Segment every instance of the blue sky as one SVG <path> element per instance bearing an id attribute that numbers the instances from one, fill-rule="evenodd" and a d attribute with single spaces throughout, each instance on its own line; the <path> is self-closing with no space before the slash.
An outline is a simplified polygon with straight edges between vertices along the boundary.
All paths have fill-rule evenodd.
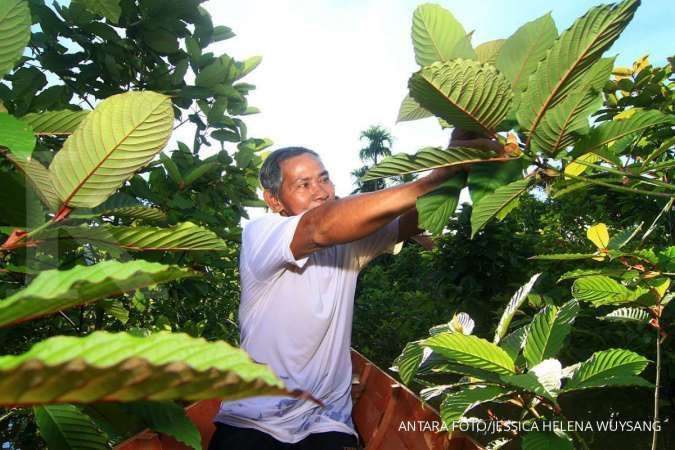
<path id="1" fill-rule="evenodd" d="M 388 128 L 395 137 L 394 151 L 411 153 L 422 147 L 446 144 L 450 135 L 432 119 L 395 124 L 399 103 L 406 93 L 406 84 L 411 73 L 417 70 L 410 38 L 410 29 L 413 11 L 422 2 L 375 0 L 343 1 L 293 0 L 230 2 L 212 0 L 204 4 L 218 24 L 228 25 L 238 35 L 232 39 L 215 45 L 214 53 L 225 52 L 239 59 L 254 55 L 263 55 L 263 63 L 245 80 L 258 86 L 250 97 L 250 104 L 261 108 L 261 114 L 246 117 L 250 135 L 271 138 L 276 146 L 301 145 L 314 149 L 320 153 L 335 182 L 338 195 L 345 195 L 352 190 L 352 181 L 349 172 L 360 165 L 357 154 L 362 145 L 358 138 L 360 131 L 376 123 Z M 599 1 L 550 2 L 527 0 L 512 1 L 482 0 L 467 1 L 447 0 L 436 2 L 452 12 L 468 31 L 475 30 L 472 42 L 475 46 L 485 41 L 509 36 L 521 25 L 551 11 L 560 32 Z M 659 0 L 644 0 L 635 17 L 607 55 L 618 54 L 617 65 L 626 65 L 647 52 L 653 64 L 663 64 L 673 49 L 675 13 L 671 3 Z"/>

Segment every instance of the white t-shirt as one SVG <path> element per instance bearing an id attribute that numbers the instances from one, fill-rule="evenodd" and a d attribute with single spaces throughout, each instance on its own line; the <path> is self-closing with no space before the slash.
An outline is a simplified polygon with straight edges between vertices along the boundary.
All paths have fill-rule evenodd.
<path id="1" fill-rule="evenodd" d="M 239 311 L 241 346 L 255 361 L 266 364 L 283 380 L 288 388 L 306 390 L 324 403 L 324 408 L 311 401 L 284 396 L 260 396 L 234 401 L 223 402 L 214 420 L 234 426 L 258 429 L 283 442 L 296 443 L 311 433 L 334 431 L 356 434 L 352 420 L 351 383 L 352 369 L 350 352 L 354 296 L 358 273 L 376 255 L 394 250 L 398 233 L 398 218 L 362 240 L 322 249 L 296 261 L 289 247 L 301 215 L 289 217 L 270 214 L 249 223 L 243 230 L 240 262 L 241 286 L 241 301 Z"/>

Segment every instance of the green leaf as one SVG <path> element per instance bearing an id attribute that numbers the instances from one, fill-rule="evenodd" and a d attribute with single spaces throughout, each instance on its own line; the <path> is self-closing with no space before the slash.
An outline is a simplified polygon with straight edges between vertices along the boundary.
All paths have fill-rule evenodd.
<path id="1" fill-rule="evenodd" d="M 517 311 L 526 299 L 541 273 L 536 273 L 529 280 L 514 293 L 501 316 L 495 332 L 493 343 L 499 344 L 500 340 L 505 336 L 507 332 L 513 317 Z"/>
<path id="2" fill-rule="evenodd" d="M 137 199 L 126 194 L 117 193 L 95 208 L 91 209 L 75 209 L 68 217 L 73 218 L 88 219 L 103 216 L 125 217 L 152 221 L 162 221 L 167 219 L 166 213 L 155 207 L 147 207 L 142 205 Z"/>
<path id="3" fill-rule="evenodd" d="M 450 362 L 461 364 L 499 374 L 511 374 L 515 372 L 514 362 L 505 351 L 496 345 L 476 336 L 457 333 L 446 333 L 448 332 L 435 335 L 422 341 L 422 346 L 428 346 L 434 351 L 450 360 Z"/>
<path id="4" fill-rule="evenodd" d="M 547 390 L 546 388 L 533 373 L 527 373 L 525 374 L 507 375 L 503 375 L 500 377 L 503 382 L 509 385 L 544 397 L 552 401 L 555 401 L 555 395 Z"/>
<path id="5" fill-rule="evenodd" d="M 126 309 L 121 301 L 112 299 L 103 299 L 96 303 L 108 314 L 113 317 L 117 319 L 125 325 L 129 318 L 129 311 Z"/>
<path id="6" fill-rule="evenodd" d="M 638 286 L 635 290 L 629 289 L 620 283 L 604 275 L 595 275 L 586 277 L 578 278 L 574 283 L 572 287 L 572 295 L 579 300 L 589 302 L 596 306 L 619 304 L 632 302 L 644 294 L 649 290 Z"/>
<path id="7" fill-rule="evenodd" d="M 189 186 L 201 177 L 207 173 L 220 166 L 218 163 L 204 163 L 191 170 L 184 178 L 184 185 L 185 187 Z"/>
<path id="8" fill-rule="evenodd" d="M 6 154 L 9 160 L 16 166 L 18 170 L 22 172 L 30 183 L 40 199 L 50 212 L 56 212 L 61 204 L 56 192 L 52 179 L 52 176 L 48 169 L 43 166 L 40 162 L 34 159 L 27 161 L 15 157 L 10 154 Z"/>
<path id="9" fill-rule="evenodd" d="M 543 16 L 535 20 L 526 23 L 505 41 L 496 60 L 495 65 L 511 83 L 513 92 L 518 94 L 525 90 L 530 76 L 535 71 L 540 60 L 544 58 L 548 49 L 552 46 L 557 36 L 557 28 L 549 12 Z"/>
<path id="10" fill-rule="evenodd" d="M 256 68 L 262 61 L 262 56 L 254 56 L 247 59 L 242 62 L 236 77 L 236 81 L 242 78 L 248 74 Z"/>
<path id="11" fill-rule="evenodd" d="M 183 178 L 178 168 L 172 159 L 163 152 L 159 154 L 161 162 L 174 182 L 180 186 L 181 186 L 183 182 Z"/>
<path id="12" fill-rule="evenodd" d="M 13 69 L 16 61 L 20 59 L 30 39 L 31 33 L 30 29 L 31 25 L 31 13 L 28 6 L 28 2 L 23 0 L 3 0 L 0 4 L 0 79 Z"/>
<path id="13" fill-rule="evenodd" d="M 657 110 L 640 110 L 627 119 L 616 121 L 607 121 L 598 126 L 593 128 L 587 136 L 576 145 L 572 154 L 574 156 L 600 149 L 611 142 L 621 138 L 641 131 L 653 126 L 667 124 L 675 124 L 675 118 L 671 115 L 665 114 Z"/>
<path id="14" fill-rule="evenodd" d="M 42 272 L 26 287 L 0 302 L 0 327 L 42 316 L 61 310 L 119 294 L 127 291 L 160 283 L 197 275 L 197 273 L 182 268 L 139 260 L 123 263 L 111 260 L 90 266 L 77 266 L 68 270 L 47 270 Z"/>
<path id="15" fill-rule="evenodd" d="M 196 77 L 195 84 L 198 86 L 212 88 L 223 83 L 230 83 L 236 79 L 237 71 L 234 60 L 225 55 L 223 55 L 199 71 Z"/>
<path id="16" fill-rule="evenodd" d="M 235 34 L 230 28 L 225 26 L 220 25 L 215 27 L 214 26 L 212 41 L 215 42 L 226 40 L 235 36 Z"/>
<path id="17" fill-rule="evenodd" d="M 98 331 L 84 337 L 57 336 L 49 338 L 34 345 L 29 351 L 19 355 L 0 356 L 0 404 L 4 406 L 70 402 L 93 403 L 98 401 L 125 402 L 140 400 L 164 401 L 177 399 L 192 401 L 216 398 L 232 400 L 258 395 L 300 395 L 296 392 L 289 392 L 268 366 L 254 363 L 245 352 L 222 341 L 209 342 L 201 338 L 193 338 L 186 334 L 162 332 L 143 337 L 129 334 Z"/>
<path id="18" fill-rule="evenodd" d="M 433 116 L 432 114 L 420 106 L 413 98 L 408 95 L 406 95 L 401 104 L 397 118 L 397 122 L 407 121 L 411 121 L 425 118 Z"/>
<path id="19" fill-rule="evenodd" d="M 575 270 L 566 272 L 559 277 L 558 282 L 565 280 L 578 278 L 595 275 L 606 275 L 612 277 L 620 277 L 627 271 L 624 269 L 575 269 Z"/>
<path id="20" fill-rule="evenodd" d="M 30 159 L 33 150 L 35 146 L 36 139 L 30 126 L 7 113 L 0 113 L 0 147 L 6 147 L 18 158 L 25 160 Z"/>
<path id="21" fill-rule="evenodd" d="M 104 100 L 91 112 L 80 126 L 66 141 L 51 163 L 50 169 L 56 191 L 64 205 L 72 207 L 95 207 L 104 201 L 138 170 L 149 162 L 165 145 L 171 134 L 174 117 L 170 98 L 150 91 L 144 92 L 130 92 L 111 96 Z"/>
<path id="22" fill-rule="evenodd" d="M 565 339 L 570 332 L 572 324 L 579 310 L 579 303 L 575 300 L 571 300 L 558 309 L 555 305 L 549 305 L 535 315 L 528 329 L 523 354 L 527 362 L 528 369 L 549 358 L 555 357 L 562 347 Z"/>
<path id="23" fill-rule="evenodd" d="M 522 450 L 574 450 L 574 446 L 572 441 L 569 438 L 561 436 L 553 432 L 535 431 L 529 431 L 522 437 Z"/>
<path id="24" fill-rule="evenodd" d="M 498 55 L 502 47 L 506 41 L 505 39 L 498 39 L 485 42 L 476 47 L 475 52 L 477 56 L 477 60 L 481 63 L 486 63 L 491 65 L 495 65 Z"/>
<path id="25" fill-rule="evenodd" d="M 592 66 L 588 71 L 579 81 L 575 90 L 569 93 L 567 97 L 545 114 L 540 124 L 531 138 L 533 147 L 549 155 L 555 155 L 573 144 L 580 138 L 589 132 L 589 116 L 602 105 L 602 89 L 609 78 L 615 58 L 603 58 Z"/>
<path id="26" fill-rule="evenodd" d="M 491 193 L 501 186 L 505 185 L 522 178 L 524 169 L 526 169 L 526 163 L 524 159 L 517 158 L 512 161 L 505 162 L 498 164 L 473 164 L 469 173 L 468 184 L 472 202 L 475 207 L 486 194 Z"/>
<path id="27" fill-rule="evenodd" d="M 498 216 L 504 211 L 517 202 L 519 197 L 526 192 L 529 186 L 530 179 L 521 179 L 504 186 L 499 187 L 492 193 L 485 195 L 481 200 L 479 204 L 474 207 L 471 216 L 472 239 L 489 221 Z"/>
<path id="28" fill-rule="evenodd" d="M 580 80 L 600 58 L 603 52 L 610 47 L 630 21 L 639 4 L 639 0 L 627 0 L 615 5 L 602 5 L 592 8 L 583 16 L 575 21 L 571 28 L 563 32 L 548 51 L 544 59 L 540 62 L 536 71 L 527 82 L 527 87 L 522 96 L 517 113 L 518 122 L 524 128 L 530 130 L 531 134 L 527 142 L 528 146 L 533 135 L 547 112 L 563 100 L 571 92 L 578 88 Z"/>
<path id="29" fill-rule="evenodd" d="M 84 450 L 98 450 L 110 448 L 105 433 L 98 429 L 90 417 L 83 413 L 74 405 L 65 404 L 61 405 L 54 405 L 38 406 L 33 408 L 36 422 L 41 435 L 47 443 L 50 450 L 69 450 L 73 449 Z"/>
<path id="30" fill-rule="evenodd" d="M 641 223 L 635 226 L 627 228 L 613 235 L 610 240 L 608 244 L 608 248 L 614 250 L 619 250 L 629 243 L 642 229 L 643 221 Z"/>
<path id="31" fill-rule="evenodd" d="M 118 23 L 121 12 L 120 0 L 73 0 L 72 4 L 81 4 L 85 9 L 94 14 L 102 16 L 106 18 L 111 22 L 115 24 Z"/>
<path id="32" fill-rule="evenodd" d="M 629 322 L 647 324 L 651 318 L 650 314 L 644 309 L 633 307 L 625 307 L 614 310 L 610 313 L 597 318 L 603 320 L 617 322 Z"/>
<path id="33" fill-rule="evenodd" d="M 449 394 L 445 397 L 440 406 L 440 414 L 442 419 L 448 430 L 453 430 L 453 424 L 467 414 L 469 410 L 483 403 L 494 401 L 511 393 L 511 390 L 500 386 L 481 386 L 471 389 L 467 389 Z"/>
<path id="34" fill-rule="evenodd" d="M 467 164 L 486 160 L 492 156 L 490 152 L 468 148 L 450 148 L 444 149 L 436 147 L 428 147 L 420 150 L 415 155 L 405 154 L 402 153 L 385 157 L 382 162 L 370 168 L 366 174 L 361 178 L 361 181 L 367 181 L 380 178 L 424 171 L 440 167 Z"/>
<path id="35" fill-rule="evenodd" d="M 536 255 L 527 259 L 534 260 L 545 260 L 556 261 L 577 260 L 592 259 L 597 257 L 597 253 L 589 254 L 572 253 L 568 254 L 562 254 L 540 255 Z"/>
<path id="36" fill-rule="evenodd" d="M 51 231 L 38 235 L 40 239 L 46 239 L 60 237 L 68 237 L 84 243 L 89 242 L 106 247 L 119 247 L 131 250 L 146 251 L 150 250 L 169 251 L 224 251 L 228 250 L 227 244 L 214 233 L 208 229 L 189 222 L 184 222 L 168 228 L 140 226 L 114 226 L 106 224 L 97 227 L 83 226 L 64 226 L 52 228 Z"/>
<path id="37" fill-rule="evenodd" d="M 418 198 L 416 202 L 416 207 L 419 214 L 419 218 L 418 223 L 420 227 L 430 231 L 434 234 L 440 234 L 450 218 L 454 213 L 458 205 L 460 192 L 464 186 L 467 178 L 466 173 L 462 172 L 441 184 L 438 188 Z"/>
<path id="38" fill-rule="evenodd" d="M 462 26 L 449 11 L 436 4 L 424 4 L 417 7 L 413 15 L 412 30 L 412 38 L 416 62 L 421 66 L 426 66 L 438 61 L 446 61 L 450 60 L 457 44 L 465 37 L 466 33 Z"/>
<path id="39" fill-rule="evenodd" d="M 423 349 L 418 340 L 413 342 L 408 342 L 399 356 L 395 360 L 393 364 L 397 367 L 402 381 L 408 385 L 416 374 L 419 367 L 423 359 Z"/>
<path id="40" fill-rule="evenodd" d="M 484 134 L 493 135 L 497 127 L 507 115 L 512 101 L 512 93 L 507 79 L 492 66 L 481 64 L 475 61 L 459 59 L 449 62 L 432 64 L 423 68 L 409 79 L 410 96 L 422 107 L 455 127 Z"/>
<path id="41" fill-rule="evenodd" d="M 201 437 L 199 431 L 186 415 L 184 408 L 174 403 L 168 402 L 136 402 L 125 405 L 126 409 L 131 413 L 142 418 L 150 429 L 166 434 L 196 450 L 202 450 Z"/>
<path id="42" fill-rule="evenodd" d="M 179 51 L 179 45 L 177 37 L 174 33 L 161 29 L 146 29 L 142 31 L 142 36 L 143 42 L 156 52 L 163 55 L 169 55 Z"/>
<path id="43" fill-rule="evenodd" d="M 524 345 L 528 326 L 523 326 L 518 328 L 504 337 L 499 343 L 499 346 L 504 349 L 511 358 L 515 362 L 520 352 Z"/>
<path id="44" fill-rule="evenodd" d="M 648 366 L 649 360 L 638 354 L 624 349 L 609 349 L 596 352 L 580 365 L 564 388 L 564 391 L 601 387 L 612 385 L 636 385 L 645 386 L 651 384 L 637 376 Z"/>
<path id="45" fill-rule="evenodd" d="M 38 113 L 30 113 L 20 118 L 24 122 L 30 125 L 36 135 L 67 135 L 72 134 L 79 125 L 88 115 L 89 111 L 58 110 L 60 111 L 49 111 Z"/>

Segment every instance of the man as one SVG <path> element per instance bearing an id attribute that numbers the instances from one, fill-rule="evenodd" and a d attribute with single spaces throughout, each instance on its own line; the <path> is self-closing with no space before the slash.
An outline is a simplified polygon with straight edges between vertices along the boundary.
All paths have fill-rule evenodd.
<path id="1" fill-rule="evenodd" d="M 328 173 L 316 152 L 300 147 L 277 149 L 266 158 L 260 173 L 265 201 L 274 213 L 250 222 L 243 231 L 240 262 L 241 296 L 239 319 L 241 330 L 241 346 L 255 361 L 267 364 L 290 388 L 307 391 L 324 403 L 323 408 L 312 401 L 280 396 L 263 396 L 222 403 L 215 420 L 216 430 L 208 450 L 235 449 L 276 449 L 339 450 L 357 447 L 357 435 L 351 417 L 351 363 L 350 352 L 353 303 L 358 272 L 375 256 L 392 250 L 395 244 L 422 232 L 417 225 L 416 199 L 434 189 L 462 168 L 440 168 L 415 181 L 374 192 L 337 199 Z M 453 135 L 452 146 L 469 146 L 501 151 L 501 146 L 487 139 L 458 140 L 461 136 L 457 130 Z"/>

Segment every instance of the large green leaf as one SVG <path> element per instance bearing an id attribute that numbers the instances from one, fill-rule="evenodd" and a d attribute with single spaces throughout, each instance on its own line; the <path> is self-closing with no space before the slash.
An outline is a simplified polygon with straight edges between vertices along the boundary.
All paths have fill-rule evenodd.
<path id="1" fill-rule="evenodd" d="M 416 62 L 421 66 L 426 66 L 438 61 L 447 61 L 452 59 L 455 48 L 466 35 L 464 28 L 449 11 L 436 4 L 424 4 L 417 7 L 413 15 L 412 28 L 412 38 Z"/>
<path id="2" fill-rule="evenodd" d="M 602 105 L 602 89 L 611 74 L 614 58 L 603 58 L 592 66 L 590 70 L 580 80 L 576 89 L 568 94 L 566 98 L 546 113 L 539 126 L 531 138 L 533 147 L 550 155 L 555 155 L 589 132 L 589 116 Z"/>
<path id="3" fill-rule="evenodd" d="M 620 322 L 629 322 L 647 324 L 652 316 L 644 309 L 633 307 L 623 307 L 615 310 L 599 318 L 601 320 Z"/>
<path id="4" fill-rule="evenodd" d="M 483 403 L 496 400 L 510 394 L 512 390 L 499 386 L 483 386 L 470 389 L 465 389 L 461 391 L 448 394 L 442 402 L 440 406 L 440 414 L 442 419 L 448 430 L 453 430 L 454 423 L 462 418 L 471 409 Z"/>
<path id="5" fill-rule="evenodd" d="M 71 238 L 81 242 L 89 242 L 106 247 L 119 247 L 134 250 L 146 251 L 150 250 L 173 251 L 223 251 L 228 250 L 227 244 L 213 232 L 205 228 L 189 222 L 185 222 L 166 228 L 139 226 L 114 226 L 106 224 L 97 227 L 83 226 L 64 226 L 56 228 L 51 228 L 49 233 L 39 234 L 40 239 L 63 237 Z"/>
<path id="6" fill-rule="evenodd" d="M 512 94 L 508 80 L 492 66 L 464 59 L 458 59 L 449 62 L 437 63 L 425 67 L 411 77 L 408 84 L 411 96 L 422 107 L 455 127 L 493 136 L 497 127 L 507 115 L 512 101 Z"/>
<path id="7" fill-rule="evenodd" d="M 86 9 L 92 13 L 105 17 L 112 23 L 118 23 L 121 12 L 120 0 L 73 0 L 73 3 L 82 5 Z"/>
<path id="8" fill-rule="evenodd" d="M 578 88 L 579 82 L 584 75 L 599 59 L 604 51 L 610 47 L 630 21 L 640 2 L 639 0 L 626 0 L 616 5 L 602 5 L 592 8 L 583 16 L 575 21 L 571 28 L 562 33 L 539 64 L 536 71 L 527 81 L 527 87 L 522 96 L 517 113 L 518 122 L 524 128 L 534 133 L 547 112 L 563 100 L 568 93 Z M 528 144 L 533 136 L 529 135 Z"/>
<path id="9" fill-rule="evenodd" d="M 544 58 L 548 49 L 550 48 L 557 37 L 557 30 L 550 13 L 548 13 L 538 19 L 528 22 L 521 27 L 505 41 L 499 52 L 495 65 L 506 77 L 511 83 L 513 92 L 517 94 L 525 90 L 530 75 L 535 71 L 540 60 Z"/>
<path id="10" fill-rule="evenodd" d="M 173 121 L 172 103 L 169 97 L 149 91 L 147 92 L 130 92 L 109 97 L 100 103 L 94 111 L 90 113 L 78 128 L 66 141 L 63 147 L 56 155 L 51 164 L 50 169 L 56 191 L 64 205 L 72 207 L 95 207 L 104 201 L 138 170 L 146 164 L 163 148 L 171 134 Z"/>
<path id="11" fill-rule="evenodd" d="M 514 315 L 526 299 L 541 273 L 536 273 L 529 280 L 514 293 L 501 316 L 495 332 L 493 343 L 498 344 L 502 338 L 506 335 L 511 322 Z"/>
<path id="12" fill-rule="evenodd" d="M 100 450 L 110 448 L 108 444 L 108 438 L 105 433 L 98 429 L 93 420 L 75 406 L 68 404 L 56 405 L 36 406 L 33 410 L 40 434 L 46 442 L 50 450 Z"/>
<path id="13" fill-rule="evenodd" d="M 451 333 L 445 332 L 428 338 L 422 341 L 422 345 L 430 347 L 433 351 L 449 359 L 451 363 L 456 363 L 500 374 L 511 374 L 515 372 L 514 362 L 504 350 L 496 345 L 484 339 L 471 335 L 466 335 L 458 333 Z"/>
<path id="14" fill-rule="evenodd" d="M 201 439 L 199 431 L 186 415 L 184 408 L 172 402 L 135 402 L 124 405 L 127 411 L 141 418 L 146 424 L 148 428 L 165 434 L 171 436 L 176 440 L 185 444 L 195 450 L 202 450 Z"/>
<path id="15" fill-rule="evenodd" d="M 541 431 L 529 431 L 522 437 L 522 450 L 574 450 L 575 448 L 573 442 L 568 438 L 557 434 L 553 432 Z"/>
<path id="16" fill-rule="evenodd" d="M 72 134 L 79 125 L 88 115 L 89 111 L 60 110 L 58 111 L 48 111 L 40 113 L 30 113 L 20 118 L 24 122 L 31 126 L 36 135 L 67 135 Z"/>
<path id="17" fill-rule="evenodd" d="M 511 358 L 515 362 L 518 357 L 520 352 L 524 345 L 527 333 L 528 324 L 516 329 L 501 339 L 498 345 L 506 351 L 506 352 Z"/>
<path id="18" fill-rule="evenodd" d="M 395 360 L 393 364 L 398 370 L 402 381 L 406 384 L 408 384 L 416 374 L 421 362 L 422 362 L 424 350 L 419 341 L 407 342 L 402 352 Z"/>
<path id="19" fill-rule="evenodd" d="M 411 121 L 425 118 L 433 116 L 432 114 L 420 106 L 413 98 L 408 95 L 406 95 L 401 104 L 397 118 L 397 122 L 407 121 Z"/>
<path id="20" fill-rule="evenodd" d="M 571 300 L 559 308 L 553 305 L 549 305 L 535 315 L 528 329 L 523 354 L 527 362 L 529 368 L 533 367 L 546 359 L 556 356 L 559 351 L 562 347 L 565 339 L 570 332 L 572 324 L 579 310 L 579 303 L 575 300 Z"/>
<path id="21" fill-rule="evenodd" d="M 22 55 L 24 50 L 30 39 L 31 15 L 27 1 L 21 0 L 3 0 L 0 4 L 0 79 L 13 69 L 15 63 Z"/>
<path id="22" fill-rule="evenodd" d="M 464 186 L 467 178 L 466 173 L 463 172 L 454 176 L 440 185 L 437 189 L 418 198 L 416 202 L 416 206 L 419 216 L 418 222 L 420 227 L 430 231 L 434 234 L 440 234 L 447 224 L 449 219 L 454 213 L 459 202 L 460 192 Z"/>
<path id="23" fill-rule="evenodd" d="M 475 207 L 486 194 L 491 193 L 501 186 L 505 185 L 522 178 L 524 169 L 527 167 L 527 162 L 521 158 L 517 158 L 512 161 L 508 161 L 500 164 L 473 164 L 469 173 L 468 184 L 472 202 Z"/>
<path id="24" fill-rule="evenodd" d="M 504 39 L 498 39 L 494 40 L 488 41 L 477 46 L 475 50 L 477 56 L 477 60 L 481 63 L 486 63 L 491 65 L 495 65 L 498 55 L 500 51 L 506 40 Z"/>
<path id="25" fill-rule="evenodd" d="M 79 218 L 86 219 L 104 216 L 126 217 L 151 221 L 160 221 L 168 219 L 166 215 L 162 210 L 155 207 L 148 207 L 144 206 L 135 198 L 126 194 L 121 193 L 117 193 L 95 208 L 91 209 L 82 208 L 74 210 L 69 216 L 71 218 Z"/>
<path id="26" fill-rule="evenodd" d="M 14 157 L 10 154 L 5 154 L 8 158 L 25 176 L 32 186 L 40 199 L 50 212 L 56 212 L 61 204 L 55 189 L 50 171 L 35 159 L 27 161 Z"/>
<path id="27" fill-rule="evenodd" d="M 502 218 L 516 205 L 520 196 L 527 191 L 531 179 L 521 179 L 504 186 L 499 187 L 492 193 L 486 195 L 481 199 L 480 203 L 473 208 L 471 219 L 471 239 L 491 220 L 496 217 Z"/>
<path id="28" fill-rule="evenodd" d="M 527 374 L 503 375 L 501 377 L 502 382 L 519 389 L 520 390 L 524 390 L 544 397 L 555 402 L 556 395 L 548 390 L 538 379 L 533 373 L 525 373 Z"/>
<path id="29" fill-rule="evenodd" d="M 626 136 L 639 132 L 655 125 L 670 124 L 675 123 L 675 117 L 672 115 L 665 114 L 657 110 L 638 110 L 629 118 L 622 120 L 607 121 L 598 126 L 593 128 L 588 135 L 575 146 L 572 156 L 577 156 L 600 149 L 611 142 Z"/>
<path id="30" fill-rule="evenodd" d="M 637 376 L 645 369 L 650 361 L 644 357 L 631 351 L 623 349 L 609 349 L 596 352 L 580 365 L 564 388 L 565 391 L 608 386 L 632 385 L 647 386 L 651 385 L 647 381 Z"/>
<path id="31" fill-rule="evenodd" d="M 41 272 L 30 285 L 0 302 L 0 327 L 24 321 L 75 306 L 135 289 L 173 280 L 197 275 L 197 273 L 182 268 L 139 260 L 122 263 L 110 260 L 91 266 L 77 266 L 66 271 L 50 270 Z"/>
<path id="32" fill-rule="evenodd" d="M 7 113 L 0 112 L 0 147 L 6 147 L 17 159 L 26 160 L 30 159 L 36 140 L 31 127 L 25 123 Z"/>
<path id="33" fill-rule="evenodd" d="M 436 147 L 429 147 L 419 150 L 415 155 L 405 154 L 404 153 L 388 156 L 380 163 L 370 168 L 366 174 L 361 178 L 362 182 L 385 177 L 399 175 L 424 171 L 440 167 L 467 164 L 483 161 L 493 156 L 490 152 L 469 148 L 456 148 L 456 147 L 444 149 Z"/>
<path id="34" fill-rule="evenodd" d="M 572 287 L 572 294 L 576 299 L 589 302 L 596 306 L 628 303 L 633 301 L 649 291 L 644 288 L 638 287 L 634 289 L 629 289 L 617 281 L 605 275 L 596 275 L 576 279 Z"/>
<path id="35" fill-rule="evenodd" d="M 234 81 L 237 75 L 237 68 L 234 60 L 227 55 L 222 55 L 198 72 L 194 83 L 198 86 L 211 88 L 217 85 Z"/>
<path id="36" fill-rule="evenodd" d="M 201 338 L 193 338 L 186 334 L 161 332 L 140 338 L 129 334 L 98 331 L 84 337 L 57 336 L 37 343 L 25 354 L 0 356 L 0 405 L 7 406 L 13 405 L 20 406 L 50 403 L 91 403 L 100 401 L 125 402 L 140 400 L 162 401 L 179 399 L 192 401 L 215 398 L 231 400 L 257 395 L 296 395 L 283 388 L 283 384 L 266 365 L 254 363 L 247 353 L 222 341 L 209 342 Z"/>

